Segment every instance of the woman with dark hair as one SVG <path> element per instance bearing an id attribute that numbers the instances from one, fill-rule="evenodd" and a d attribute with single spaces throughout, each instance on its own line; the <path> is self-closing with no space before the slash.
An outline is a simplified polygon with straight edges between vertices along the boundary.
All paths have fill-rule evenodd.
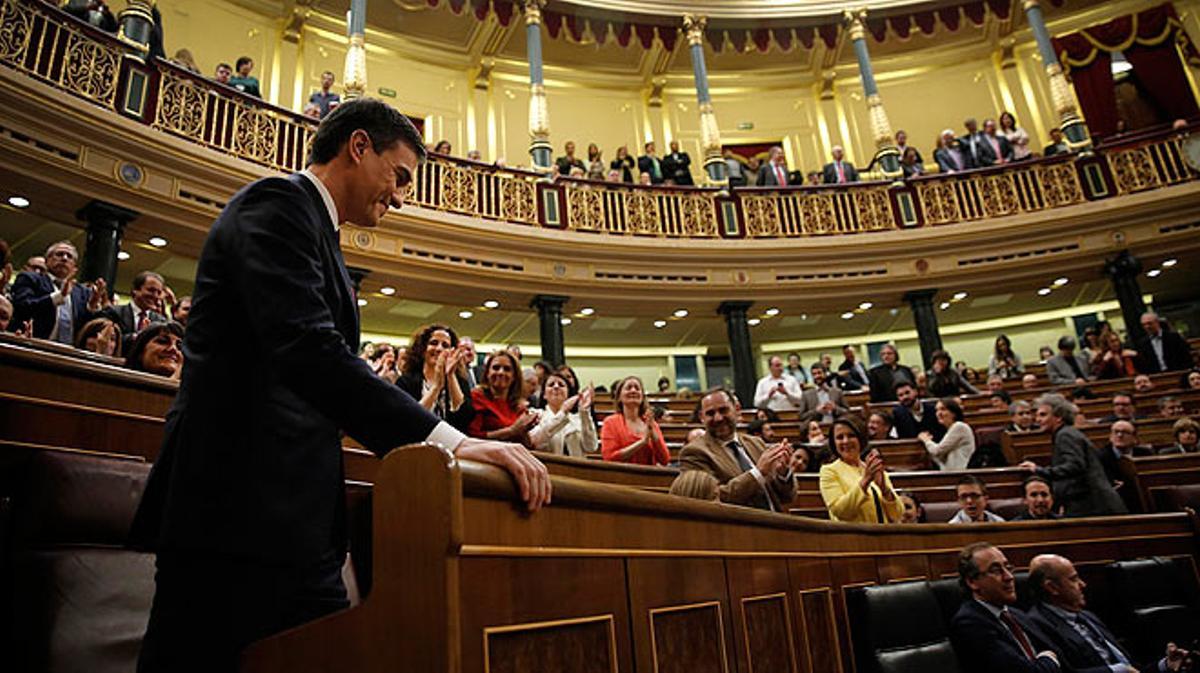
<path id="1" fill-rule="evenodd" d="M 634 183 L 633 170 L 636 165 L 634 158 L 628 154 L 627 146 L 621 146 L 617 148 L 616 156 L 610 164 L 610 169 L 621 171 L 621 181 L 627 183 Z"/>
<path id="2" fill-rule="evenodd" d="M 866 426 L 858 416 L 846 415 L 835 420 L 829 437 L 830 448 L 839 458 L 820 467 L 819 480 L 821 494 L 831 520 L 864 523 L 898 523 L 903 516 L 903 504 L 898 497 L 884 468 L 882 457 L 879 452 L 869 448 Z"/>
<path id="3" fill-rule="evenodd" d="M 475 414 L 467 392 L 469 388 L 468 382 L 460 373 L 462 364 L 470 359 L 469 351 L 460 345 L 456 334 L 452 328 L 441 324 L 431 324 L 422 327 L 415 332 L 404 363 L 404 369 L 396 384 L 420 403 L 424 408 L 460 431 L 466 432 Z"/>
<path id="4" fill-rule="evenodd" d="M 647 403 L 641 378 L 630 376 L 621 380 L 614 389 L 615 411 L 604 420 L 601 430 L 601 447 L 604 460 L 652 465 L 666 465 L 670 460 L 670 454 L 658 425 Z"/>
<path id="5" fill-rule="evenodd" d="M 448 140 L 442 139 L 434 147 L 432 151 L 435 153 L 445 155 L 450 155 L 452 150 L 451 144 Z"/>
<path id="6" fill-rule="evenodd" d="M 91 352 L 114 357 L 120 357 L 122 346 L 122 333 L 119 325 L 107 318 L 95 318 L 84 325 L 76 337 L 76 348 Z"/>
<path id="7" fill-rule="evenodd" d="M 532 447 L 537 450 L 580 458 L 597 451 L 596 427 L 591 414 L 594 391 L 590 388 L 580 392 L 576 384 L 561 370 L 548 374 L 542 385 L 540 397 L 547 405 L 538 411 L 538 424 L 530 433 Z"/>
<path id="8" fill-rule="evenodd" d="M 927 374 L 927 391 L 930 396 L 937 397 L 946 397 L 964 394 L 978 394 L 978 390 L 963 378 L 951 365 L 951 357 L 945 350 L 935 350 L 931 357 L 932 364 Z"/>
<path id="9" fill-rule="evenodd" d="M 1179 387 L 1184 390 L 1193 390 L 1200 389 L 1200 368 L 1194 368 L 1186 372 L 1181 377 Z"/>
<path id="10" fill-rule="evenodd" d="M 567 382 L 569 387 L 577 393 L 581 390 L 581 386 L 578 377 L 572 368 L 565 364 L 558 367 L 554 372 L 564 377 Z"/>
<path id="11" fill-rule="evenodd" d="M 605 164 L 602 158 L 602 152 L 596 143 L 591 143 L 588 148 L 587 178 L 591 180 L 602 181 L 605 179 Z"/>
<path id="12" fill-rule="evenodd" d="M 1014 114 L 1004 110 L 999 116 L 997 134 L 1007 139 L 1012 149 L 1012 161 L 1018 161 L 1026 159 L 1032 155 L 1032 151 L 1029 146 L 1029 136 L 1027 132 L 1018 126 Z"/>
<path id="13" fill-rule="evenodd" d="M 484 380 L 471 391 L 471 404 L 475 412 L 468 427 L 468 434 L 473 437 L 520 443 L 528 448 L 530 444 L 529 432 L 538 419 L 536 412 L 529 410 L 522 396 L 523 384 L 519 377 L 520 373 L 519 362 L 507 350 L 496 350 L 484 362 Z"/>
<path id="14" fill-rule="evenodd" d="M 962 408 L 956 399 L 947 397 L 939 400 L 935 408 L 936 420 L 948 430 L 940 442 L 935 442 L 931 433 L 926 430 L 918 434 L 918 439 L 923 442 L 934 462 L 943 470 L 965 470 L 975 450 L 975 439 L 973 430 L 964 421 L 965 415 Z"/>
<path id="15" fill-rule="evenodd" d="M 151 325 L 138 334 L 126 358 L 125 366 L 130 369 L 159 375 L 179 380 L 183 366 L 182 342 L 184 335 L 184 328 L 176 322 L 158 322 Z"/>
<path id="16" fill-rule="evenodd" d="M 904 505 L 904 512 L 900 522 L 905 524 L 920 523 L 926 523 L 927 519 L 926 512 L 921 502 L 913 493 L 901 492 L 899 496 Z"/>
<path id="17" fill-rule="evenodd" d="M 1021 358 L 1013 351 L 1010 339 L 1005 334 L 999 334 L 996 339 L 993 353 L 989 361 L 988 370 L 989 376 L 998 375 L 1005 379 L 1018 378 L 1024 373 Z"/>
<path id="18" fill-rule="evenodd" d="M 904 178 L 918 177 L 925 174 L 924 167 L 920 160 L 919 155 L 915 147 L 909 146 L 904 151 L 901 160 L 901 167 Z"/>

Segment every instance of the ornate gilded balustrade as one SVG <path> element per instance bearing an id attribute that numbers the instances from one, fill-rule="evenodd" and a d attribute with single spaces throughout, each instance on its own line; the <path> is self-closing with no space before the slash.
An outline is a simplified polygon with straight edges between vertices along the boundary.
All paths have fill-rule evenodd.
<path id="1" fill-rule="evenodd" d="M 1191 128 L 1128 137 L 1088 155 L 1061 156 L 957 174 L 937 174 L 897 183 L 868 182 L 845 186 L 734 189 L 653 187 L 548 177 L 537 173 L 436 156 L 420 168 L 408 199 L 412 204 L 436 211 L 530 226 L 612 236 L 695 238 L 794 238 L 856 234 L 943 225 L 1041 212 L 1175 185 L 1198 177 L 1183 160 L 1182 138 Z M 36 0 L 0 0 L 0 64 L 82 99 L 166 133 L 271 169 L 289 172 L 301 169 L 316 126 L 313 120 L 273 106 L 163 61 L 146 61 L 115 38 Z"/>

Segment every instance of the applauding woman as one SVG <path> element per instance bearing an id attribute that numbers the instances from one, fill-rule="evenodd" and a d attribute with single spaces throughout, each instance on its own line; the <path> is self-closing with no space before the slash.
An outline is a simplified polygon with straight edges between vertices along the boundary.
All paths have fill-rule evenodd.
<path id="1" fill-rule="evenodd" d="M 666 465 L 671 459 L 661 432 L 647 403 L 641 379 L 633 375 L 621 380 L 614 390 L 616 412 L 605 419 L 601 431 L 601 446 L 604 460 L 652 465 Z"/>
<path id="2" fill-rule="evenodd" d="M 471 359 L 468 349 L 459 344 L 456 333 L 450 327 L 439 324 L 431 324 L 421 328 L 415 333 L 404 364 L 404 370 L 396 384 L 407 392 L 427 410 L 457 429 L 466 432 L 474 415 L 473 407 L 468 396 L 469 386 L 466 379 L 461 375 L 462 365 Z"/>
<path id="3" fill-rule="evenodd" d="M 469 424 L 468 433 L 472 437 L 519 443 L 531 447 L 529 433 L 538 417 L 535 411 L 529 410 L 522 395 L 522 382 L 519 378 L 519 365 L 515 357 L 505 350 L 497 350 L 487 357 L 484 366 L 484 381 L 471 391 L 471 401 L 474 411 L 474 416 Z"/>
<path id="4" fill-rule="evenodd" d="M 960 404 L 954 398 L 943 398 L 936 403 L 935 414 L 938 423 L 947 429 L 941 441 L 934 441 L 932 433 L 926 431 L 920 432 L 918 438 L 925 446 L 933 461 L 943 470 L 966 470 L 976 449 L 974 431 L 965 422 L 965 414 Z"/>
<path id="5" fill-rule="evenodd" d="M 1098 380 L 1132 377 L 1138 374 L 1135 362 L 1139 352 L 1124 347 L 1118 334 L 1112 331 L 1105 331 L 1100 335 L 1098 352 L 1094 355 L 1091 361 L 1092 372 Z"/>
<path id="6" fill-rule="evenodd" d="M 597 452 L 596 428 L 591 414 L 591 410 L 594 393 L 591 387 L 580 393 L 562 367 L 556 372 L 548 374 L 542 385 L 540 397 L 547 405 L 539 411 L 538 423 L 531 433 L 531 442 L 534 449 L 551 453 L 582 458 L 587 454 Z"/>
<path id="7" fill-rule="evenodd" d="M 831 520 L 864 523 L 899 523 L 903 517 L 904 505 L 896 493 L 885 470 L 880 452 L 869 448 L 866 426 L 858 416 L 848 415 L 835 419 L 830 436 L 830 445 L 838 458 L 832 462 L 822 466 L 819 475 L 820 490 Z"/>

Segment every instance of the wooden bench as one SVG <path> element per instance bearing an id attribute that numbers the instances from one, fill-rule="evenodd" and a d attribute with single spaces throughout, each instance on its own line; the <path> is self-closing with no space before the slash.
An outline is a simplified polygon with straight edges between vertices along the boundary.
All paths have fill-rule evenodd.
<path id="1" fill-rule="evenodd" d="M 1030 460 L 1041 465 L 1048 465 L 1053 451 L 1052 439 L 1049 434 L 1039 431 L 1018 433 L 1005 432 L 1002 441 L 1002 448 L 1009 463 L 1014 465 L 1024 460 Z M 1172 428 L 1176 419 L 1155 418 L 1137 422 L 1139 441 L 1144 444 L 1159 446 L 1170 444 L 1173 440 Z M 1097 448 L 1107 444 L 1110 432 L 1110 424 L 1097 424 L 1080 425 L 1079 428 Z"/>
<path id="2" fill-rule="evenodd" d="M 1156 492 L 1172 486 L 1200 484 L 1200 454 L 1177 454 L 1173 455 L 1138 457 L 1123 457 L 1120 461 L 1120 468 L 1126 482 L 1131 485 L 1140 503 L 1142 512 L 1159 511 L 1159 498 Z"/>

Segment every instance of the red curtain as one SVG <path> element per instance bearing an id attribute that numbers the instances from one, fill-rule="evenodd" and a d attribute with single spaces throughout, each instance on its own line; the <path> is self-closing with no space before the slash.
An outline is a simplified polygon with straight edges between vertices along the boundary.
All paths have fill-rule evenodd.
<path id="1" fill-rule="evenodd" d="M 1156 47 L 1144 47 L 1136 45 L 1123 52 L 1133 67 L 1136 77 L 1144 85 L 1144 89 L 1164 113 L 1169 120 L 1192 118 L 1200 114 L 1200 109 L 1192 92 L 1173 40 L 1169 40 Z"/>
<path id="2" fill-rule="evenodd" d="M 1119 117 L 1117 107 L 1113 76 L 1111 70 L 1111 58 L 1108 52 L 1100 52 L 1089 67 L 1071 70 L 1072 81 L 1090 132 L 1094 136 L 1098 138 L 1115 134 Z"/>

